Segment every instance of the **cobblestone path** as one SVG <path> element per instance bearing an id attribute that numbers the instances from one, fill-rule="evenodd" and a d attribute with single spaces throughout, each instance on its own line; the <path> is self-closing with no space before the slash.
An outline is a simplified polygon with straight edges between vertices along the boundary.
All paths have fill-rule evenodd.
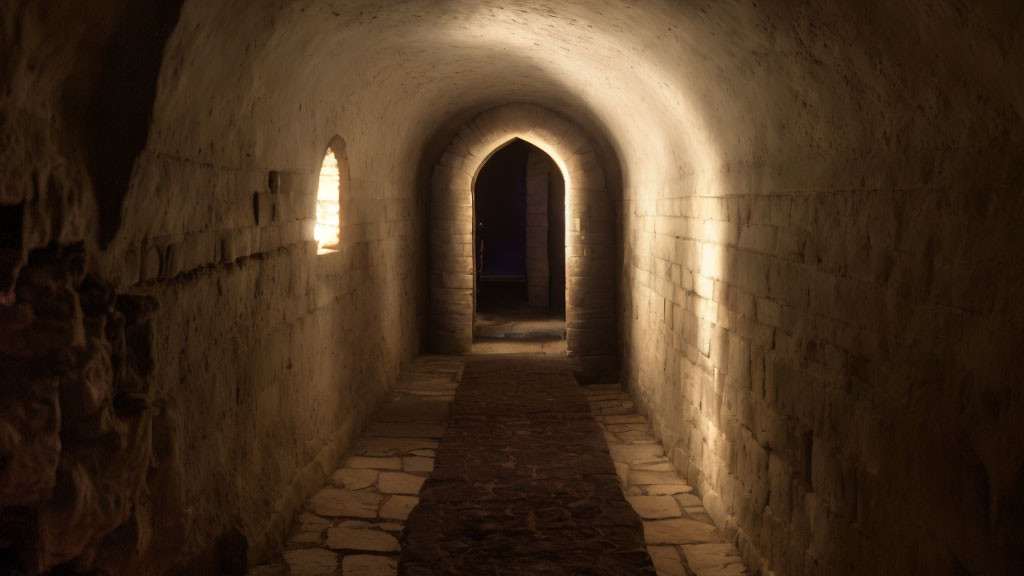
<path id="1" fill-rule="evenodd" d="M 645 546 L 640 518 L 625 500 L 601 430 L 590 413 L 590 407 L 563 359 L 488 358 L 469 361 L 456 396 L 451 423 L 437 450 L 435 469 L 420 494 L 420 504 L 411 512 L 404 535 L 399 573 L 410 576 L 482 574 L 535 575 L 655 575 Z"/>
<path id="2" fill-rule="evenodd" d="M 381 407 L 325 486 L 304 505 L 284 546 L 263 565 L 250 570 L 250 576 L 396 576 L 401 555 L 403 572 L 412 576 L 423 574 L 648 574 L 662 576 L 737 576 L 747 574 L 735 548 L 717 530 L 692 489 L 676 474 L 643 416 L 637 414 L 629 396 L 616 384 L 578 387 L 562 360 L 517 354 L 513 356 L 456 357 L 422 356 L 404 370 L 390 401 Z"/>

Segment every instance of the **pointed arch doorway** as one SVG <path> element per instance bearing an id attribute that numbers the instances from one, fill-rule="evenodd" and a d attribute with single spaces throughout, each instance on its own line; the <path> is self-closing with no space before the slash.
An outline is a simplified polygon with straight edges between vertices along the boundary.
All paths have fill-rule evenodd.
<path id="1" fill-rule="evenodd" d="M 459 130 L 434 170 L 430 205 L 430 313 L 428 329 L 428 348 L 440 353 L 466 353 L 472 350 L 475 303 L 475 257 L 473 189 L 481 168 L 494 153 L 516 138 L 527 141 L 545 152 L 557 165 L 565 183 L 566 350 L 568 357 L 616 359 L 618 346 L 616 261 L 620 258 L 616 243 L 616 200 L 606 186 L 605 173 L 586 133 L 572 121 L 543 107 L 529 104 L 510 104 L 486 111 L 468 122 Z"/>
<path id="2" fill-rule="evenodd" d="M 542 150 L 523 140 L 515 138 L 493 154 L 482 166 L 474 184 L 474 252 L 475 296 L 474 339 L 565 340 L 565 198 L 563 177 L 554 160 Z"/>

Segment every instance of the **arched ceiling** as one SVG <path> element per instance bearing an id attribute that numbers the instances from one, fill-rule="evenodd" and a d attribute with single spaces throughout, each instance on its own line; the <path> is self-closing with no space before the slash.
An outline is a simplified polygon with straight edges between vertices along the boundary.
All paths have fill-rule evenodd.
<path id="1" fill-rule="evenodd" d="M 621 159 L 627 187 L 668 180 L 693 172 L 703 176 L 768 163 L 783 173 L 811 158 L 842 157 L 859 161 L 882 161 L 886 153 L 927 140 L 935 144 L 936 128 L 928 118 L 954 109 L 958 91 L 1000 94 L 998 78 L 1021 48 L 1016 38 L 971 36 L 972 31 L 1018 15 L 958 7 L 970 30 L 951 30 L 948 6 L 830 3 L 682 2 L 654 1 L 634 4 L 604 0 L 568 2 L 423 1 L 373 2 L 310 0 L 271 3 L 188 1 L 166 51 L 149 150 L 216 164 L 312 166 L 334 131 L 350 141 L 356 178 L 363 169 L 404 170 L 435 134 L 450 135 L 462 121 L 483 109 L 509 101 L 536 102 L 569 115 L 609 143 Z M 951 143 L 974 124 L 999 121 L 997 116 L 945 115 L 949 125 L 937 135 Z M 973 51 L 991 53 L 992 68 L 981 70 L 956 53 L 968 43 Z M 803 169 L 783 177 L 792 186 L 819 180 L 823 175 Z M 973 79 L 950 87 L 945 80 L 968 73 Z M 696 186 L 714 185 L 705 177 Z"/>
<path id="2" fill-rule="evenodd" d="M 965 4 L 950 0 L 922 6 L 912 2 L 742 2 L 577 0 L 573 2 L 433 0 L 394 1 L 298 0 L 215 2 L 166 0 L 159 15 L 135 15 L 118 28 L 124 31 L 162 29 L 153 39 L 162 43 L 164 20 L 178 18 L 158 61 L 147 56 L 141 66 L 160 66 L 145 151 L 200 165 L 243 170 L 315 169 L 327 140 L 339 133 L 351 144 L 353 178 L 374 181 L 387 174 L 393 186 L 410 186 L 418 165 L 431 165 L 459 125 L 484 109 L 512 101 L 534 102 L 570 116 L 594 134 L 597 145 L 620 162 L 626 191 L 677 183 L 683 192 L 719 194 L 764 190 L 855 186 L 913 186 L 928 178 L 954 178 L 958 171 L 932 159 L 935 150 L 952 151 L 997 135 L 995 147 L 1006 148 L 1014 137 L 1004 127 L 1019 124 L 1024 105 L 1019 83 L 1005 81 L 1022 76 L 1024 7 L 1018 3 L 997 1 Z M 71 46 L 85 65 L 63 89 L 65 100 L 87 99 L 90 90 L 107 102 L 111 89 L 85 86 L 96 64 L 133 49 L 122 41 L 105 48 L 101 40 Z M 43 52 L 15 38 L 11 69 L 18 74 L 10 96 L 25 105 L 61 97 L 60 90 L 28 90 Z M 110 130 L 91 129 L 92 133 L 136 131 L 145 120 L 134 97 L 127 118 L 109 117 Z M 151 70 L 122 69 L 133 58 L 115 58 L 111 77 L 137 76 L 141 82 L 118 89 L 146 92 Z M 154 199 L 152 180 L 136 175 L 124 214 Z M 63 7 L 67 20 L 87 22 L 118 10 L 84 9 L 72 3 Z M 997 176 L 1013 170 L 1008 164 L 993 167 Z M 94 116 L 93 112 L 68 109 L 67 115 Z M 955 159 L 976 154 L 977 150 L 952 153 Z M 136 238 L 148 221 L 127 234 Z"/>

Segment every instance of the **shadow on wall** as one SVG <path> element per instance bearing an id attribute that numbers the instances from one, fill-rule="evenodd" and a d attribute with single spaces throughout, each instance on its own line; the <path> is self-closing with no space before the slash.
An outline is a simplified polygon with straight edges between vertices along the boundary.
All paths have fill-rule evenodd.
<path id="1" fill-rule="evenodd" d="M 526 173 L 527 157 L 532 146 L 527 142 L 517 139 L 495 153 L 481 168 L 474 187 L 475 255 L 476 259 L 475 268 L 477 274 L 484 276 L 510 276 L 525 277 L 527 273 L 526 259 L 527 241 L 527 208 Z"/>
<path id="2" fill-rule="evenodd" d="M 152 0 L 144 2 L 122 0 L 121 2 L 83 3 L 81 17 L 88 23 L 84 45 L 98 48 L 81 52 L 69 76 L 62 100 L 67 117 L 79 121 L 78 134 L 93 182 L 99 214 L 99 239 L 101 247 L 108 245 L 120 227 L 123 200 L 127 194 L 135 160 L 146 144 L 165 45 L 177 24 L 183 0 Z"/>

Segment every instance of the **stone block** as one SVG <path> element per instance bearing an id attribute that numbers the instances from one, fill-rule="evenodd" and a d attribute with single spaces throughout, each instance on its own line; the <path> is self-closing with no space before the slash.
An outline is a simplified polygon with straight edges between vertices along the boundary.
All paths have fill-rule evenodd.
<path id="1" fill-rule="evenodd" d="M 808 268 L 802 265 L 781 261 L 773 261 L 769 271 L 769 284 L 768 295 L 774 300 L 801 311 L 807 311 L 809 304 L 809 294 L 810 272 Z"/>
<path id="2" fill-rule="evenodd" d="M 759 323 L 774 327 L 782 327 L 782 306 L 776 302 L 765 298 L 756 298 L 756 318 Z"/>
<path id="3" fill-rule="evenodd" d="M 392 558 L 381 556 L 371 555 L 355 554 L 353 555 L 346 555 L 342 563 L 342 572 L 344 576 L 393 576 L 397 575 L 397 561 Z"/>
<path id="4" fill-rule="evenodd" d="M 681 518 L 666 519 L 647 521 L 643 522 L 645 538 L 648 545 L 668 544 L 672 545 L 718 543 L 722 542 L 722 536 L 712 524 Z"/>
<path id="5" fill-rule="evenodd" d="M 386 494 L 414 495 L 418 494 L 423 483 L 427 479 L 424 477 L 406 473 L 392 472 L 383 472 L 380 476 L 378 488 L 381 493 Z"/>
<path id="6" fill-rule="evenodd" d="M 642 496 L 627 496 L 626 499 L 642 519 L 649 520 L 671 518 L 679 518 L 681 515 L 681 510 L 677 502 L 672 496 L 666 495 L 646 495 Z"/>
<path id="7" fill-rule="evenodd" d="M 382 518 L 399 520 L 406 520 L 412 510 L 419 502 L 419 498 L 414 496 L 394 495 L 389 497 L 380 510 L 380 514 Z"/>
<path id="8" fill-rule="evenodd" d="M 374 552 L 383 553 L 400 551 L 399 541 L 389 534 L 369 528 L 352 528 L 337 526 L 328 529 L 325 546 L 332 550 L 360 552 Z"/>
<path id="9" fill-rule="evenodd" d="M 342 468 L 335 471 L 331 478 L 331 484 L 336 488 L 344 488 L 350 490 L 361 490 L 365 488 L 369 488 L 377 484 L 377 475 L 381 473 L 378 470 L 365 468 Z"/>
<path id="10" fill-rule="evenodd" d="M 283 554 L 284 560 L 288 564 L 290 576 L 330 576 L 336 573 L 338 565 L 338 556 L 334 552 L 316 548 L 285 551 Z"/>
<path id="11" fill-rule="evenodd" d="M 342 490 L 334 488 L 325 488 L 312 497 L 308 505 L 310 510 L 317 515 L 327 517 L 337 517 L 341 516 L 359 518 L 377 518 L 379 505 L 383 498 L 378 492 L 355 492 L 348 490 Z"/>

